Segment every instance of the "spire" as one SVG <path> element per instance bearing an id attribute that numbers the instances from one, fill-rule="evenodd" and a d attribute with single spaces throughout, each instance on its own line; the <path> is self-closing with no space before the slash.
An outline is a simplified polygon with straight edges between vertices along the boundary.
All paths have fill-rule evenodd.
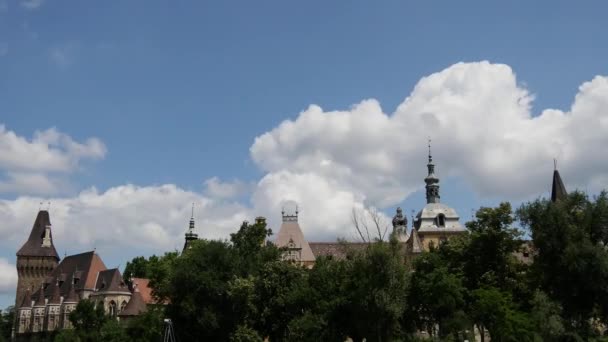
<path id="1" fill-rule="evenodd" d="M 52 294 L 48 302 L 50 304 L 61 304 L 60 288 L 59 279 L 57 278 L 55 286 L 53 288 Z"/>
<path id="2" fill-rule="evenodd" d="M 32 257 L 30 256 L 43 257 L 53 257 L 58 261 L 59 257 L 53 243 L 51 225 L 49 212 L 45 210 L 40 210 L 38 213 L 29 237 L 26 242 L 17 253 L 17 256 L 25 256 Z"/>
<path id="3" fill-rule="evenodd" d="M 431 140 L 429 137 L 428 144 L 429 153 L 428 156 L 428 165 L 427 163 L 428 174 L 425 179 L 426 187 L 426 193 L 427 203 L 440 203 L 439 188 L 439 179 L 434 175 L 435 170 L 434 169 L 435 165 L 433 163 L 431 151 Z"/>
<path id="4" fill-rule="evenodd" d="M 195 230 L 194 209 L 194 203 L 192 203 L 192 210 L 191 217 L 189 222 L 189 226 L 188 230 L 185 235 L 185 239 L 184 250 L 185 250 L 190 247 L 191 241 L 198 240 L 198 234 L 193 230 Z"/>
<path id="5" fill-rule="evenodd" d="M 38 297 L 34 305 L 35 306 L 45 306 L 45 297 L 44 284 L 41 284 Z"/>
<path id="6" fill-rule="evenodd" d="M 25 295 L 20 306 L 20 308 L 31 308 L 32 305 L 31 294 L 29 287 L 26 290 Z"/>
<path id="7" fill-rule="evenodd" d="M 66 295 L 64 299 L 64 303 L 74 303 L 78 302 L 79 299 L 75 291 L 75 283 L 74 285 L 75 271 L 72 276 L 72 280 L 71 280 L 67 295 Z"/>
<path id="8" fill-rule="evenodd" d="M 567 192 L 558 170 L 557 169 L 557 161 L 558 160 L 554 159 L 554 168 L 552 184 L 551 197 L 551 202 L 556 202 L 566 197 L 567 196 Z"/>

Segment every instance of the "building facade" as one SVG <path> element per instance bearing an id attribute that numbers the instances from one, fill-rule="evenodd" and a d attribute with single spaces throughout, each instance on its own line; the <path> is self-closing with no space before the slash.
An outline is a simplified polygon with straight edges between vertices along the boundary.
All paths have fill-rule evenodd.
<path id="1" fill-rule="evenodd" d="M 107 269 L 99 255 L 93 251 L 67 256 L 62 260 L 58 257 L 52 238 L 52 228 L 48 211 L 42 210 L 38 213 L 29 237 L 25 244 L 17 252 L 18 285 L 16 291 L 16 319 L 14 329 L 16 337 L 68 328 L 72 327 L 69 316 L 80 300 L 88 299 L 103 307 L 107 314 L 118 319 L 121 313 L 126 310 L 135 291 L 127 285 L 118 269 Z M 137 310 L 130 311 L 139 313 L 146 310 L 137 305 Z"/>

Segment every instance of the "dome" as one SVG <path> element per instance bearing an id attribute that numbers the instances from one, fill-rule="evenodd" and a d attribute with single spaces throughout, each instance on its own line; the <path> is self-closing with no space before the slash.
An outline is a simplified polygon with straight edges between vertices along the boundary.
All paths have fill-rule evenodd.
<path id="1" fill-rule="evenodd" d="M 427 203 L 423 209 L 416 215 L 415 226 L 418 232 L 462 232 L 467 230 L 460 224 L 458 215 L 454 209 L 442 203 Z"/>

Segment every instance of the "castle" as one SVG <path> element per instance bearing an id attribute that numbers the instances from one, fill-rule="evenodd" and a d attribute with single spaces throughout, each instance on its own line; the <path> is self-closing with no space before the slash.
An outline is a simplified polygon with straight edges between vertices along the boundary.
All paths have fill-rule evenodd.
<path id="1" fill-rule="evenodd" d="M 157 304 L 152 297 L 148 279 L 132 278 L 130 284 L 126 283 L 118 269 L 108 269 L 95 251 L 72 255 L 60 259 L 53 244 L 52 228 L 48 211 L 39 210 L 28 239 L 17 253 L 18 283 L 16 293 L 16 312 L 15 333 L 18 337 L 33 333 L 47 332 L 72 327 L 69 316 L 81 299 L 89 299 L 102 306 L 107 314 L 120 320 L 127 320 L 146 311 L 148 304 Z M 408 233 L 408 221 L 399 207 L 392 221 L 392 235 L 403 245 L 406 259 L 410 259 L 454 236 L 468 232 L 459 221 L 459 217 L 454 209 L 440 202 L 439 179 L 435 174 L 435 167 L 429 148 L 426 183 L 426 204 L 413 219 L 412 226 Z M 363 249 L 369 242 L 307 242 L 298 221 L 298 209 L 294 215 L 282 213 L 283 220 L 274 244 L 283 249 L 282 259 L 310 268 L 314 267 L 315 259 L 322 256 L 337 259 L 345 258 L 349 250 Z M 551 198 L 554 202 L 566 196 L 566 189 L 556 168 L 553 174 Z M 189 248 L 190 244 L 199 238 L 195 228 L 194 215 L 192 215 L 185 237 L 184 249 Z M 525 242 L 522 251 L 515 257 L 528 264 L 533 256 L 533 246 Z"/>
<path id="2" fill-rule="evenodd" d="M 107 269 L 99 255 L 93 251 L 67 256 L 62 261 L 58 256 L 52 239 L 52 227 L 48 210 L 39 210 L 28 240 L 17 252 L 18 283 L 16 293 L 16 311 L 15 334 L 21 337 L 31 333 L 50 332 L 60 329 L 72 327 L 68 316 L 76 307 L 80 300 L 88 299 L 103 307 L 107 315 L 125 320 L 146 311 L 146 305 L 153 302 L 147 280 L 135 278 L 131 279 L 132 287 L 126 283 L 118 269 Z"/>
<path id="3" fill-rule="evenodd" d="M 401 207 L 397 209 L 392 221 L 393 230 L 391 234 L 403 245 L 406 258 L 410 259 L 427 250 L 456 235 L 468 232 L 459 222 L 459 217 L 455 210 L 447 205 L 440 202 L 439 185 L 439 179 L 435 174 L 435 168 L 429 144 L 429 150 L 427 168 L 428 173 L 425 179 L 426 197 L 426 204 L 418 213 L 413 220 L 411 229 L 408 234 L 407 219 L 403 214 Z M 298 213 L 297 208 L 294 216 L 282 213 L 283 221 L 274 244 L 283 249 L 282 259 L 308 267 L 312 267 L 316 259 L 321 256 L 340 259 L 346 257 L 348 251 L 365 248 L 368 242 L 307 242 L 298 223 Z"/>

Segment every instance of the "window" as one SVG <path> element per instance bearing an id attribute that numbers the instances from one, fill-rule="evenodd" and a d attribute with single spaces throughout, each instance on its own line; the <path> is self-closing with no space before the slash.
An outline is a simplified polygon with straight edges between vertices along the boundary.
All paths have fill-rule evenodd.
<path id="1" fill-rule="evenodd" d="M 117 313 L 116 308 L 117 310 L 117 306 L 115 302 L 113 301 L 112 300 L 109 304 L 109 313 L 110 317 L 115 317 Z"/>
<path id="2" fill-rule="evenodd" d="M 125 301 L 124 300 L 121 304 L 120 311 L 122 312 L 125 308 L 127 306 L 127 302 Z"/>
<path id="3" fill-rule="evenodd" d="M 438 227 L 445 227 L 445 215 L 443 214 L 439 214 L 436 219 L 436 223 Z"/>

